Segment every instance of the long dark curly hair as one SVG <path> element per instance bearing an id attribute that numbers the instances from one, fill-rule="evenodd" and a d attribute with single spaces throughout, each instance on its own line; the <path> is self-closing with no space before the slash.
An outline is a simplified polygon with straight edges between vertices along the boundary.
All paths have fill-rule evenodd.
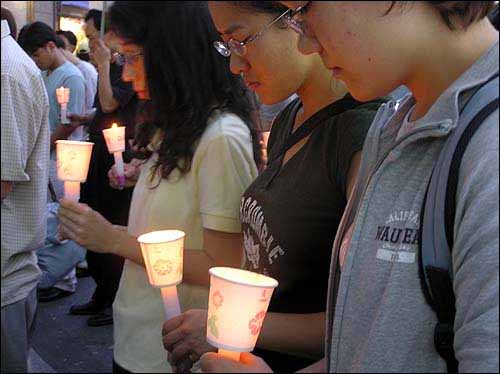
<path id="1" fill-rule="evenodd" d="M 142 104 L 136 133 L 135 146 L 143 151 L 137 157 L 144 159 L 149 158 L 152 153 L 148 150 L 147 145 L 158 128 L 162 130 L 162 141 L 153 173 L 160 170 L 162 178 L 168 178 L 174 169 L 178 169 L 182 176 L 189 171 L 197 142 L 207 127 L 207 121 L 216 109 L 236 114 L 247 124 L 254 140 L 254 155 L 256 163 L 260 161 L 251 113 L 255 110 L 250 92 L 246 88 L 240 76 L 233 75 L 229 68 L 229 61 L 223 57 L 213 48 L 213 42 L 220 39 L 211 19 L 206 2 L 190 1 L 115 1 L 106 15 L 110 30 L 127 43 L 135 44 L 143 48 L 145 68 L 150 99 Z"/>

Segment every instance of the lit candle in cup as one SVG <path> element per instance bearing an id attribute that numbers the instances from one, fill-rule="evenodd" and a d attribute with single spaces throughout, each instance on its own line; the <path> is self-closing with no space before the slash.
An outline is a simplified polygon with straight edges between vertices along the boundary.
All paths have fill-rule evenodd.
<path id="1" fill-rule="evenodd" d="M 219 354 L 239 361 L 241 352 L 248 352 L 253 351 L 260 332 L 272 294 L 278 283 L 275 279 L 259 274 L 244 270 L 225 267 L 210 268 L 210 289 L 207 322 L 207 341 L 212 345 L 219 348 Z"/>
<path id="2" fill-rule="evenodd" d="M 116 123 L 113 123 L 111 128 L 103 130 L 102 131 L 107 145 L 108 151 L 114 155 L 116 170 L 118 175 L 118 179 L 120 190 L 124 187 L 125 183 L 124 168 L 122 154 L 125 150 L 125 127 L 123 126 L 119 127 Z"/>
<path id="3" fill-rule="evenodd" d="M 80 195 L 80 183 L 86 182 L 91 157 L 92 149 L 94 143 L 86 142 L 62 140 L 56 140 L 56 150 L 57 160 L 56 164 L 57 170 L 57 175 L 60 180 L 64 181 L 64 194 L 66 199 L 67 198 L 78 202 Z"/>
<path id="4" fill-rule="evenodd" d="M 57 102 L 60 104 L 61 108 L 60 112 L 61 122 L 63 124 L 67 124 L 71 123 L 67 116 L 67 103 L 69 102 L 70 94 L 70 90 L 71 89 L 60 86 L 62 87 L 57 88 L 56 91 Z"/>
<path id="5" fill-rule="evenodd" d="M 150 284 L 156 288 L 161 288 L 161 292 L 164 306 L 165 318 L 169 319 L 180 314 L 181 310 L 177 293 L 177 285 L 182 282 L 183 266 L 183 254 L 185 233 L 178 230 L 164 230 L 147 233 L 138 237 L 146 268 Z"/>

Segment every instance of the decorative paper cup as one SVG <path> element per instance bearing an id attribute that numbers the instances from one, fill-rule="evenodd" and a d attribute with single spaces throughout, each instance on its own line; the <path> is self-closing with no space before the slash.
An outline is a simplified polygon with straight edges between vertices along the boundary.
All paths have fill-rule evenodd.
<path id="1" fill-rule="evenodd" d="M 92 149 L 94 143 L 88 142 L 61 140 L 56 140 L 56 150 L 57 160 L 56 165 L 58 178 L 63 181 L 84 183 L 86 181 L 91 157 Z"/>
<path id="2" fill-rule="evenodd" d="M 278 282 L 274 279 L 263 275 L 244 270 L 225 267 L 216 267 L 209 270 L 211 276 L 209 302 L 207 322 L 207 341 L 214 346 L 223 350 L 239 352 L 249 352 L 253 350 L 260 332 L 274 288 L 278 287 Z"/>
<path id="3" fill-rule="evenodd" d="M 151 285 L 157 288 L 175 286 L 182 282 L 183 264 L 183 255 L 185 232 L 177 230 L 165 230 L 152 232 L 139 236 L 138 241 L 140 244 L 149 279 Z"/>
<path id="4" fill-rule="evenodd" d="M 113 123 L 112 127 L 108 129 L 102 130 L 106 143 L 109 153 L 121 152 L 125 151 L 125 127 L 123 126 L 118 127 L 117 123 Z"/>

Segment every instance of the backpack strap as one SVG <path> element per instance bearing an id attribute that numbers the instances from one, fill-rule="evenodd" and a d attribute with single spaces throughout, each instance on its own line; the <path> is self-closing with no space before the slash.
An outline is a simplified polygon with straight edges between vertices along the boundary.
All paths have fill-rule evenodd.
<path id="1" fill-rule="evenodd" d="M 449 372 L 458 372 L 458 363 L 455 357 L 453 345 L 454 336 L 455 300 L 453 289 L 453 272 L 451 259 L 453 244 L 453 233 L 455 217 L 456 195 L 461 161 L 466 148 L 475 132 L 489 115 L 499 108 L 498 91 L 499 85 L 498 73 L 474 93 L 460 115 L 457 127 L 446 140 L 434 167 L 425 197 L 421 215 L 421 220 L 419 260 L 419 268 L 422 287 L 424 295 L 428 303 L 435 312 L 438 320 L 435 330 L 434 341 L 436 349 L 442 358 L 446 360 Z"/>

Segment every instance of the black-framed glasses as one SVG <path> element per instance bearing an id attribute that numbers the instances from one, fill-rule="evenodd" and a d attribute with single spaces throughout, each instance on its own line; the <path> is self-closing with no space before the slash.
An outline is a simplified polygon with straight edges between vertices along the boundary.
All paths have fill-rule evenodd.
<path id="1" fill-rule="evenodd" d="M 308 4 L 304 5 L 299 7 L 294 10 L 288 9 L 283 13 L 255 34 L 250 36 L 243 41 L 239 41 L 231 39 L 226 42 L 222 41 L 215 41 L 213 44 L 216 50 L 224 57 L 230 57 L 232 53 L 233 53 L 241 57 L 245 56 L 247 52 L 247 45 L 258 38 L 273 25 L 283 18 L 288 27 L 300 34 L 304 32 L 301 23 L 294 17 L 303 10 Z"/>

